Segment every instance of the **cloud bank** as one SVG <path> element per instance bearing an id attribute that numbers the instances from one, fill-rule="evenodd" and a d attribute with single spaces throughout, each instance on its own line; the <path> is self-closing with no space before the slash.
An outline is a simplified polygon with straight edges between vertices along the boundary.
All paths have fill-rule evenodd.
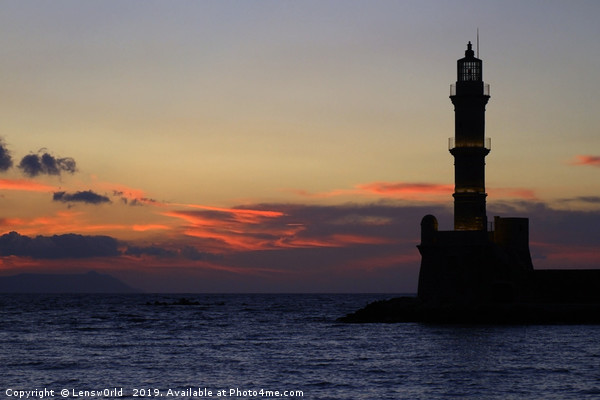
<path id="1" fill-rule="evenodd" d="M 120 253 L 118 249 L 118 241 L 112 237 L 104 236 L 86 236 L 75 234 L 67 234 L 61 235 L 28 237 L 15 232 L 11 232 L 0 236 L 0 256 L 14 256 L 29 257 L 37 259 L 81 258 L 118 256 Z"/>
<path id="2" fill-rule="evenodd" d="M 433 213 L 439 220 L 441 230 L 452 230 L 452 208 L 438 205 L 419 206 L 385 202 L 373 204 L 314 205 L 300 204 L 256 204 L 229 208 L 183 205 L 178 209 L 162 212 L 165 216 L 181 223 L 171 224 L 168 236 L 159 237 L 151 244 L 134 241 L 123 242 L 111 237 L 68 235 L 27 237 L 14 232 L 0 236 L 0 255 L 5 266 L 29 265 L 31 259 L 20 262 L 18 257 L 51 260 L 59 267 L 66 265 L 89 268 L 95 266 L 116 271 L 129 271 L 132 285 L 138 279 L 148 279 L 147 285 L 137 285 L 152 291 L 218 291 L 357 292 L 364 291 L 398 293 L 410 293 L 416 290 L 420 258 L 416 246 L 419 242 L 421 217 Z M 600 263 L 597 254 L 600 247 L 600 211 L 555 210 L 542 202 L 522 201 L 489 203 L 488 215 L 530 217 L 530 246 L 535 268 L 598 268 Z M 44 261 L 46 267 L 51 263 Z"/>
<path id="3" fill-rule="evenodd" d="M 56 192 L 53 195 L 53 201 L 61 202 L 66 203 L 74 202 L 78 202 L 90 204 L 94 204 L 111 203 L 111 200 L 106 196 L 100 195 L 90 190 L 85 191 L 78 191 L 74 193 L 68 193 L 64 191 Z"/>
<path id="4" fill-rule="evenodd" d="M 74 159 L 69 157 L 63 158 L 57 158 L 42 149 L 38 154 L 31 154 L 24 156 L 18 166 L 24 174 L 30 177 L 35 177 L 39 175 L 60 175 L 64 172 L 73 174 L 76 170 L 76 163 Z"/>
<path id="5" fill-rule="evenodd" d="M 2 172 L 6 171 L 11 168 L 12 168 L 13 164 L 13 162 L 11 154 L 9 150 L 7 149 L 3 139 L 0 138 L 0 171 Z"/>

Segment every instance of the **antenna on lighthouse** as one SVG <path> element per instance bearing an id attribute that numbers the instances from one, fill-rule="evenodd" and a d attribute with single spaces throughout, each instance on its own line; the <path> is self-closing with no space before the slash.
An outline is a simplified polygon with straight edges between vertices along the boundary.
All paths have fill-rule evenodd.
<path id="1" fill-rule="evenodd" d="M 479 58 L 479 28 L 477 28 L 477 41 L 476 39 L 477 54 L 476 58 Z"/>

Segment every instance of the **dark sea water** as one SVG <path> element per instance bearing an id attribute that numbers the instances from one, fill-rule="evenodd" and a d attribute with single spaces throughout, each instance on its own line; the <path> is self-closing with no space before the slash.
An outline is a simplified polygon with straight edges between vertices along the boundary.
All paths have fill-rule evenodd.
<path id="1" fill-rule="evenodd" d="M 254 399 L 267 398 L 350 399 L 600 399 L 600 326 L 453 326 L 418 324 L 336 324 L 335 319 L 374 300 L 391 297 L 380 295 L 279 295 L 186 295 L 200 305 L 153 306 L 146 303 L 178 301 L 181 295 L 0 295 L 0 398 L 13 398 L 21 391 L 31 397 L 61 398 L 61 390 L 67 390 L 68 398 L 155 398 L 221 398 Z"/>

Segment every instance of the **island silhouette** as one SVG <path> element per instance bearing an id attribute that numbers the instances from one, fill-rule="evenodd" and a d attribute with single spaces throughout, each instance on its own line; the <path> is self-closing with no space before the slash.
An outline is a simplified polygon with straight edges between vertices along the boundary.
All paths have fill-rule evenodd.
<path id="1" fill-rule="evenodd" d="M 114 277 L 94 271 L 90 271 L 86 273 L 72 274 L 53 274 L 25 273 L 4 277 L 0 277 L 0 293 L 138 293 L 139 291 L 133 288 Z"/>
<path id="2" fill-rule="evenodd" d="M 485 110 L 490 97 L 489 85 L 483 82 L 483 61 L 476 57 L 469 41 L 464 58 L 457 60 L 457 82 L 450 87 L 450 97 L 455 113 L 455 136 L 449 139 L 449 150 L 454 158 L 455 186 L 454 197 L 454 231 L 439 231 L 436 216 L 425 215 L 421 222 L 421 241 L 418 247 L 421 257 L 417 297 L 406 297 L 373 303 L 358 311 L 339 319 L 344 322 L 406 322 L 411 321 L 461 323 L 483 322 L 488 323 L 600 323 L 600 269 L 588 270 L 534 270 L 529 249 L 529 219 L 523 218 L 494 216 L 493 221 L 488 220 L 486 209 L 485 170 L 485 158 L 491 150 L 491 139 L 485 137 Z"/>

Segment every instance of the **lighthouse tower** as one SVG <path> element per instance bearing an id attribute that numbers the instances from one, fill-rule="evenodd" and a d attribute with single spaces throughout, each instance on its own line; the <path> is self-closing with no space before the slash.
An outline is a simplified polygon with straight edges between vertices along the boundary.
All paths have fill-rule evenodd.
<path id="1" fill-rule="evenodd" d="M 482 61 L 475 57 L 470 41 L 465 52 L 465 57 L 457 61 L 457 82 L 452 85 L 450 98 L 454 106 L 455 116 L 455 136 L 449 139 L 449 151 L 454 156 L 455 176 L 454 207 L 454 230 L 463 231 L 485 231 L 487 227 L 485 182 L 485 158 L 490 150 L 490 139 L 485 137 L 485 108 L 489 98 L 489 85 L 484 84 L 482 77 Z"/>

